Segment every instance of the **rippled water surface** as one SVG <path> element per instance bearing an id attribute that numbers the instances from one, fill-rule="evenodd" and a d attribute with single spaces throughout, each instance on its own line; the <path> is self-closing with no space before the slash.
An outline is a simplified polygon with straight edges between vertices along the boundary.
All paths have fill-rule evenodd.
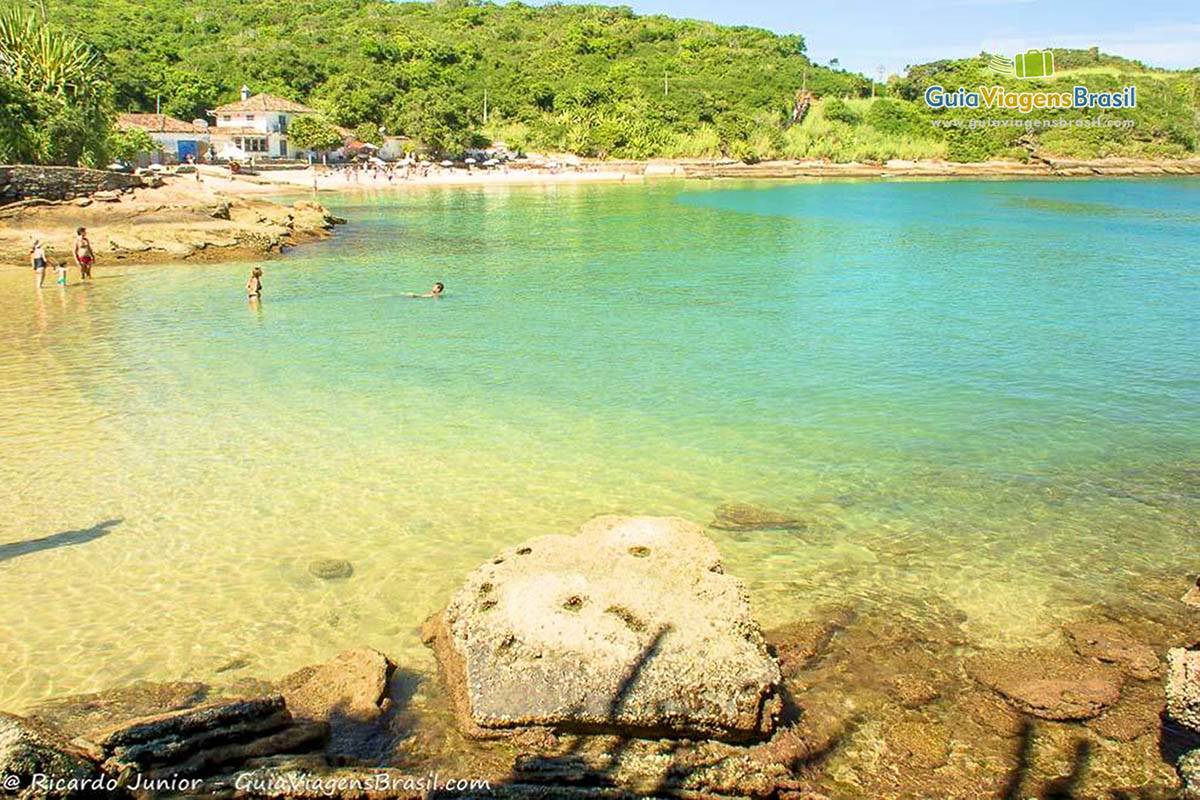
<path id="1" fill-rule="evenodd" d="M 262 309 L 248 309 L 242 289 L 250 265 L 98 266 L 94 285 L 33 291 L 31 270 L 0 271 L 0 709 L 15 709 L 51 694 L 102 688 L 140 678 L 274 676 L 352 645 L 371 644 L 417 670 L 433 669 L 414 628 L 443 603 L 465 573 L 499 549 L 534 534 L 571 531 L 596 512 L 678 514 L 706 524 L 720 502 L 752 502 L 811 522 L 803 532 L 714 533 L 730 572 L 745 579 L 762 623 L 781 623 L 833 598 L 916 609 L 931 602 L 961 609 L 970 635 L 986 645 L 1038 641 L 1081 604 L 1165 572 L 1195 570 L 1200 532 L 1200 181 L 1165 181 L 680 184 L 496 190 L 456 189 L 344 197 L 331 203 L 353 222 L 333 239 L 267 263 Z M 326 583 L 308 575 L 307 562 L 325 556 L 353 561 L 354 577 Z M 407 299 L 437 279 L 449 287 L 442 301 Z M 217 670 L 243 656 L 251 665 L 235 673 Z"/>

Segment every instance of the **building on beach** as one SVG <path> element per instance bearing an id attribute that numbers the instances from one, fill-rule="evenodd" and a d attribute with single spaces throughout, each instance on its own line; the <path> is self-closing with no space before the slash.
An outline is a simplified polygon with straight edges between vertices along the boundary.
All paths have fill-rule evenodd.
<path id="1" fill-rule="evenodd" d="M 145 154 L 138 159 L 146 161 L 142 166 L 151 163 L 177 163 L 187 161 L 189 156 L 199 159 L 209 151 L 210 139 L 207 123 L 201 119 L 190 123 L 167 115 L 148 113 L 120 113 L 116 121 L 119 128 L 144 130 L 159 147 L 158 151 Z"/>
<path id="2" fill-rule="evenodd" d="M 292 159 L 304 157 L 305 152 L 291 145 L 288 135 L 289 124 L 297 116 L 316 113 L 314 109 L 303 104 L 270 94 L 251 95 L 248 87 L 242 87 L 240 100 L 220 106 L 210 112 L 216 122 L 211 131 L 212 148 L 219 158 L 223 152 L 238 153 L 241 158 L 272 159 Z"/>

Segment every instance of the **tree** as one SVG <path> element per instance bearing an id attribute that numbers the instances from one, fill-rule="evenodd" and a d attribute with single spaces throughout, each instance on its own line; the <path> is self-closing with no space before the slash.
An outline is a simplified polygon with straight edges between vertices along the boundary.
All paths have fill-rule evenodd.
<path id="1" fill-rule="evenodd" d="M 327 120 L 318 114 L 304 114 L 293 119 L 289 125 L 288 132 L 293 144 L 301 149 L 314 151 L 322 153 L 335 149 L 343 144 L 343 135 Z"/>
<path id="2" fill-rule="evenodd" d="M 110 133 L 107 145 L 107 151 L 110 156 L 126 162 L 134 162 L 140 154 L 154 152 L 162 148 L 153 140 L 147 132 L 140 128 L 115 126 Z"/>
<path id="3" fill-rule="evenodd" d="M 356 126 L 354 130 L 355 139 L 362 142 L 382 146 L 383 142 L 383 135 L 380 130 L 379 126 L 371 122 L 365 122 Z"/>

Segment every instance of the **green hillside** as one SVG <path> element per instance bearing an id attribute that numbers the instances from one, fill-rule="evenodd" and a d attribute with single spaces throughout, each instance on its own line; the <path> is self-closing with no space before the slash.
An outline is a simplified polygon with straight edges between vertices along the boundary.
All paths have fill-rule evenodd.
<path id="1" fill-rule="evenodd" d="M 122 110 L 152 110 L 160 93 L 167 113 L 189 119 L 235 96 L 242 85 L 314 104 L 340 125 L 370 123 L 406 133 L 437 149 L 466 145 L 483 127 L 485 89 L 490 122 L 524 138 L 529 146 L 559 147 L 590 155 L 641 157 L 662 152 L 703 125 L 715 126 L 727 146 L 746 137 L 758 122 L 775 123 L 801 85 L 826 93 L 870 94 L 870 82 L 862 76 L 812 65 L 804 54 L 805 40 L 758 29 L 635 14 L 623 7 L 498 5 L 462 2 L 394 3 L 383 0 L 197 0 L 186 4 L 160 0 L 52 0 L 51 18 L 97 46 L 111 62 L 116 104 Z"/>
<path id="2" fill-rule="evenodd" d="M 1200 72 L 1158 72 L 1134 61 L 1089 50 L 1055 50 L 1058 75 L 1048 81 L 1017 80 L 988 72 L 988 56 L 913 66 L 906 76 L 875 87 L 863 76 L 814 64 L 806 57 L 804 37 L 660 16 L 637 16 L 626 7 L 497 5 L 466 0 L 395 3 L 384 0 L 195 0 L 187 4 L 158 0 L 47 0 L 50 23 L 91 44 L 104 58 L 111 110 L 152 111 L 160 97 L 165 112 L 188 120 L 237 97 L 241 85 L 310 103 L 339 125 L 408 134 L 432 151 L 451 152 L 496 137 L 523 149 L 568 151 L 597 157 L 732 156 L 750 161 L 774 157 L 846 160 L 939 157 L 961 160 L 1050 156 L 1184 157 L 1200 148 Z M 987 117 L 1078 118 L 1095 112 L 1043 111 L 1026 115 L 987 109 L 930 111 L 923 92 L 931 84 L 952 88 L 1002 85 L 1012 90 L 1138 87 L 1138 108 L 1104 113 L 1104 117 L 1133 119 L 1133 128 L 987 129 L 936 127 L 933 120 L 980 120 Z M 802 124 L 789 125 L 793 99 L 805 87 L 819 98 Z"/>

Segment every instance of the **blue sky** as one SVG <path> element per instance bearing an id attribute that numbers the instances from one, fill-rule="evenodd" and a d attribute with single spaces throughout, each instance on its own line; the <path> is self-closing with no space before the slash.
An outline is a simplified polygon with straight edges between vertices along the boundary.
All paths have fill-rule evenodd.
<path id="1" fill-rule="evenodd" d="M 969 57 L 983 50 L 1011 55 L 1031 48 L 1100 46 L 1101 50 L 1169 68 L 1200 66 L 1200 0 L 1145 0 L 1134 3 L 1105 0 L 918 0 L 885 3 L 856 0 L 802 2 L 775 0 L 629 0 L 604 4 L 628 5 L 640 14 L 661 13 L 725 23 L 754 25 L 783 33 L 799 33 L 805 36 L 810 57 L 821 64 L 837 57 L 842 67 L 874 76 L 880 65 L 889 73 L 900 72 L 907 65 L 948 57 Z"/>

